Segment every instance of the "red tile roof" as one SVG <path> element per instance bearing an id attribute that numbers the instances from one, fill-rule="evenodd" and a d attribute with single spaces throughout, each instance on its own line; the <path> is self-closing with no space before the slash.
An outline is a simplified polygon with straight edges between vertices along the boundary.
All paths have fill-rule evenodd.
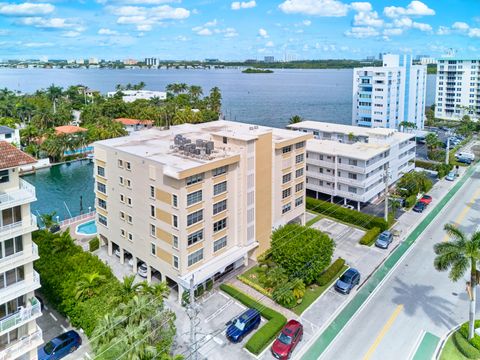
<path id="1" fill-rule="evenodd" d="M 16 167 L 28 164 L 35 163 L 36 161 L 33 157 L 16 148 L 16 147 L 5 141 L 0 141 L 0 169 L 7 169 Z"/>
<path id="2" fill-rule="evenodd" d="M 130 126 L 142 124 L 145 125 L 153 125 L 153 121 L 151 120 L 142 120 L 126 118 L 118 118 L 114 120 L 117 122 L 119 122 L 126 126 Z"/>
<path id="3" fill-rule="evenodd" d="M 88 130 L 86 129 L 81 127 L 69 125 L 64 125 L 66 126 L 61 126 L 55 127 L 55 130 L 57 134 L 72 134 L 80 132 L 84 132 Z"/>

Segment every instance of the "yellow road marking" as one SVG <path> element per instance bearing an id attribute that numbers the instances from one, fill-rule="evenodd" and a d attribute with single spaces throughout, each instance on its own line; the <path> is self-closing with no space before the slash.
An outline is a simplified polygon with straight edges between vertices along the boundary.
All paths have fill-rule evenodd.
<path id="1" fill-rule="evenodd" d="M 477 189 L 477 190 L 472 197 L 469 202 L 459 215 L 454 222 L 454 225 L 458 226 L 463 220 L 475 202 L 475 201 L 480 195 L 480 189 Z M 449 235 L 445 233 L 443 241 L 445 242 L 449 239 Z"/>
<path id="2" fill-rule="evenodd" d="M 396 308 L 377 336 L 377 337 L 372 345 L 367 352 L 363 358 L 363 360 L 369 360 L 372 356 L 384 337 L 391 327 L 396 319 L 403 309 L 405 305 L 401 304 L 396 307 Z"/>

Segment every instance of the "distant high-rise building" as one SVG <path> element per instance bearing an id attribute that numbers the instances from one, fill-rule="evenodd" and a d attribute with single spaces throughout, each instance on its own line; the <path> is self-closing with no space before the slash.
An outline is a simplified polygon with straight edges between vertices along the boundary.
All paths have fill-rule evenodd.
<path id="1" fill-rule="evenodd" d="M 478 100 L 480 95 L 480 82 L 479 78 L 480 58 L 472 59 L 464 59 L 452 57 L 438 59 L 437 70 L 435 117 L 450 120 L 459 120 L 465 115 L 469 115 L 471 118 L 480 119 L 480 101 Z"/>
<path id="2" fill-rule="evenodd" d="M 274 56 L 265 56 L 264 58 L 264 62 L 268 63 L 272 63 L 276 61 L 275 60 Z"/>
<path id="3" fill-rule="evenodd" d="M 157 66 L 158 64 L 158 59 L 156 58 L 150 57 L 152 58 L 145 58 L 145 64 L 148 66 Z"/>
<path id="4" fill-rule="evenodd" d="M 367 56 L 366 59 L 368 61 L 372 61 L 372 63 L 375 59 L 375 56 Z"/>
<path id="5" fill-rule="evenodd" d="M 438 59 L 427 56 L 423 56 L 419 58 L 419 63 L 422 65 L 436 64 Z"/>
<path id="6" fill-rule="evenodd" d="M 424 128 L 426 88 L 426 65 L 412 65 L 411 55 L 398 55 L 384 54 L 382 67 L 366 67 L 354 69 L 353 84 L 353 97 L 352 124 L 367 127 L 382 127 L 396 129 L 400 127 L 400 123 L 405 122 L 415 123 L 418 129 Z"/>
<path id="7" fill-rule="evenodd" d="M 217 58 L 207 58 L 206 57 L 205 62 L 209 63 L 213 63 L 221 61 Z"/>
<path id="8" fill-rule="evenodd" d="M 85 60 L 83 59 L 77 59 L 76 62 L 76 64 L 83 65 L 85 62 Z"/>
<path id="9" fill-rule="evenodd" d="M 135 65 L 139 62 L 137 60 L 133 59 L 125 59 L 124 61 L 123 59 L 123 64 L 126 65 Z"/>
<path id="10" fill-rule="evenodd" d="M 98 64 L 98 58 L 93 57 L 91 58 L 90 58 L 88 62 L 90 63 L 88 64 L 92 64 L 94 65 Z"/>

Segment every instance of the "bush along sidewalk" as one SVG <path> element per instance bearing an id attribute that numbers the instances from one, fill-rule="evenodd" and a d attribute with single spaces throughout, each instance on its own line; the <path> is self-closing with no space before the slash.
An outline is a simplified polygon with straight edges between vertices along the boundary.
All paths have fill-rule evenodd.
<path id="1" fill-rule="evenodd" d="M 338 274 L 345 264 L 345 260 L 341 258 L 338 258 L 321 274 L 317 280 L 317 284 L 321 286 L 323 286 L 327 284 L 332 281 L 334 277 Z"/>
<path id="2" fill-rule="evenodd" d="M 268 322 L 255 332 L 245 345 L 246 349 L 255 355 L 259 355 L 276 337 L 286 323 L 286 317 L 276 311 L 265 306 L 232 286 L 225 284 L 221 284 L 220 289 L 240 302 L 247 307 L 257 309 L 260 313 L 262 317 L 268 320 Z"/>

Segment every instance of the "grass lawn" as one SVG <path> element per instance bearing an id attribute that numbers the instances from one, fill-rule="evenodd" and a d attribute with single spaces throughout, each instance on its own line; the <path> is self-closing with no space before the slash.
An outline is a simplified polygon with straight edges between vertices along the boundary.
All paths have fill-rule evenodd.
<path id="1" fill-rule="evenodd" d="M 315 218 L 306 223 L 306 226 L 310 226 L 313 224 L 309 222 L 315 219 L 314 223 L 323 218 L 326 218 L 339 223 L 346 225 L 350 227 L 354 227 L 361 230 L 365 231 L 369 231 L 365 228 L 355 224 L 346 222 L 317 212 L 313 210 L 308 209 L 308 211 L 312 214 L 319 215 Z"/>
<path id="2" fill-rule="evenodd" d="M 457 348 L 453 341 L 452 336 L 450 336 L 445 345 L 440 356 L 440 360 L 469 360 L 467 357 L 463 356 Z"/>
<path id="3" fill-rule="evenodd" d="M 302 303 L 293 308 L 292 310 L 295 314 L 300 315 L 321 295 L 329 288 L 348 267 L 349 266 L 345 265 L 344 266 L 331 281 L 327 284 L 323 286 L 319 286 L 315 284 L 311 285 L 312 286 L 307 287 Z"/>

